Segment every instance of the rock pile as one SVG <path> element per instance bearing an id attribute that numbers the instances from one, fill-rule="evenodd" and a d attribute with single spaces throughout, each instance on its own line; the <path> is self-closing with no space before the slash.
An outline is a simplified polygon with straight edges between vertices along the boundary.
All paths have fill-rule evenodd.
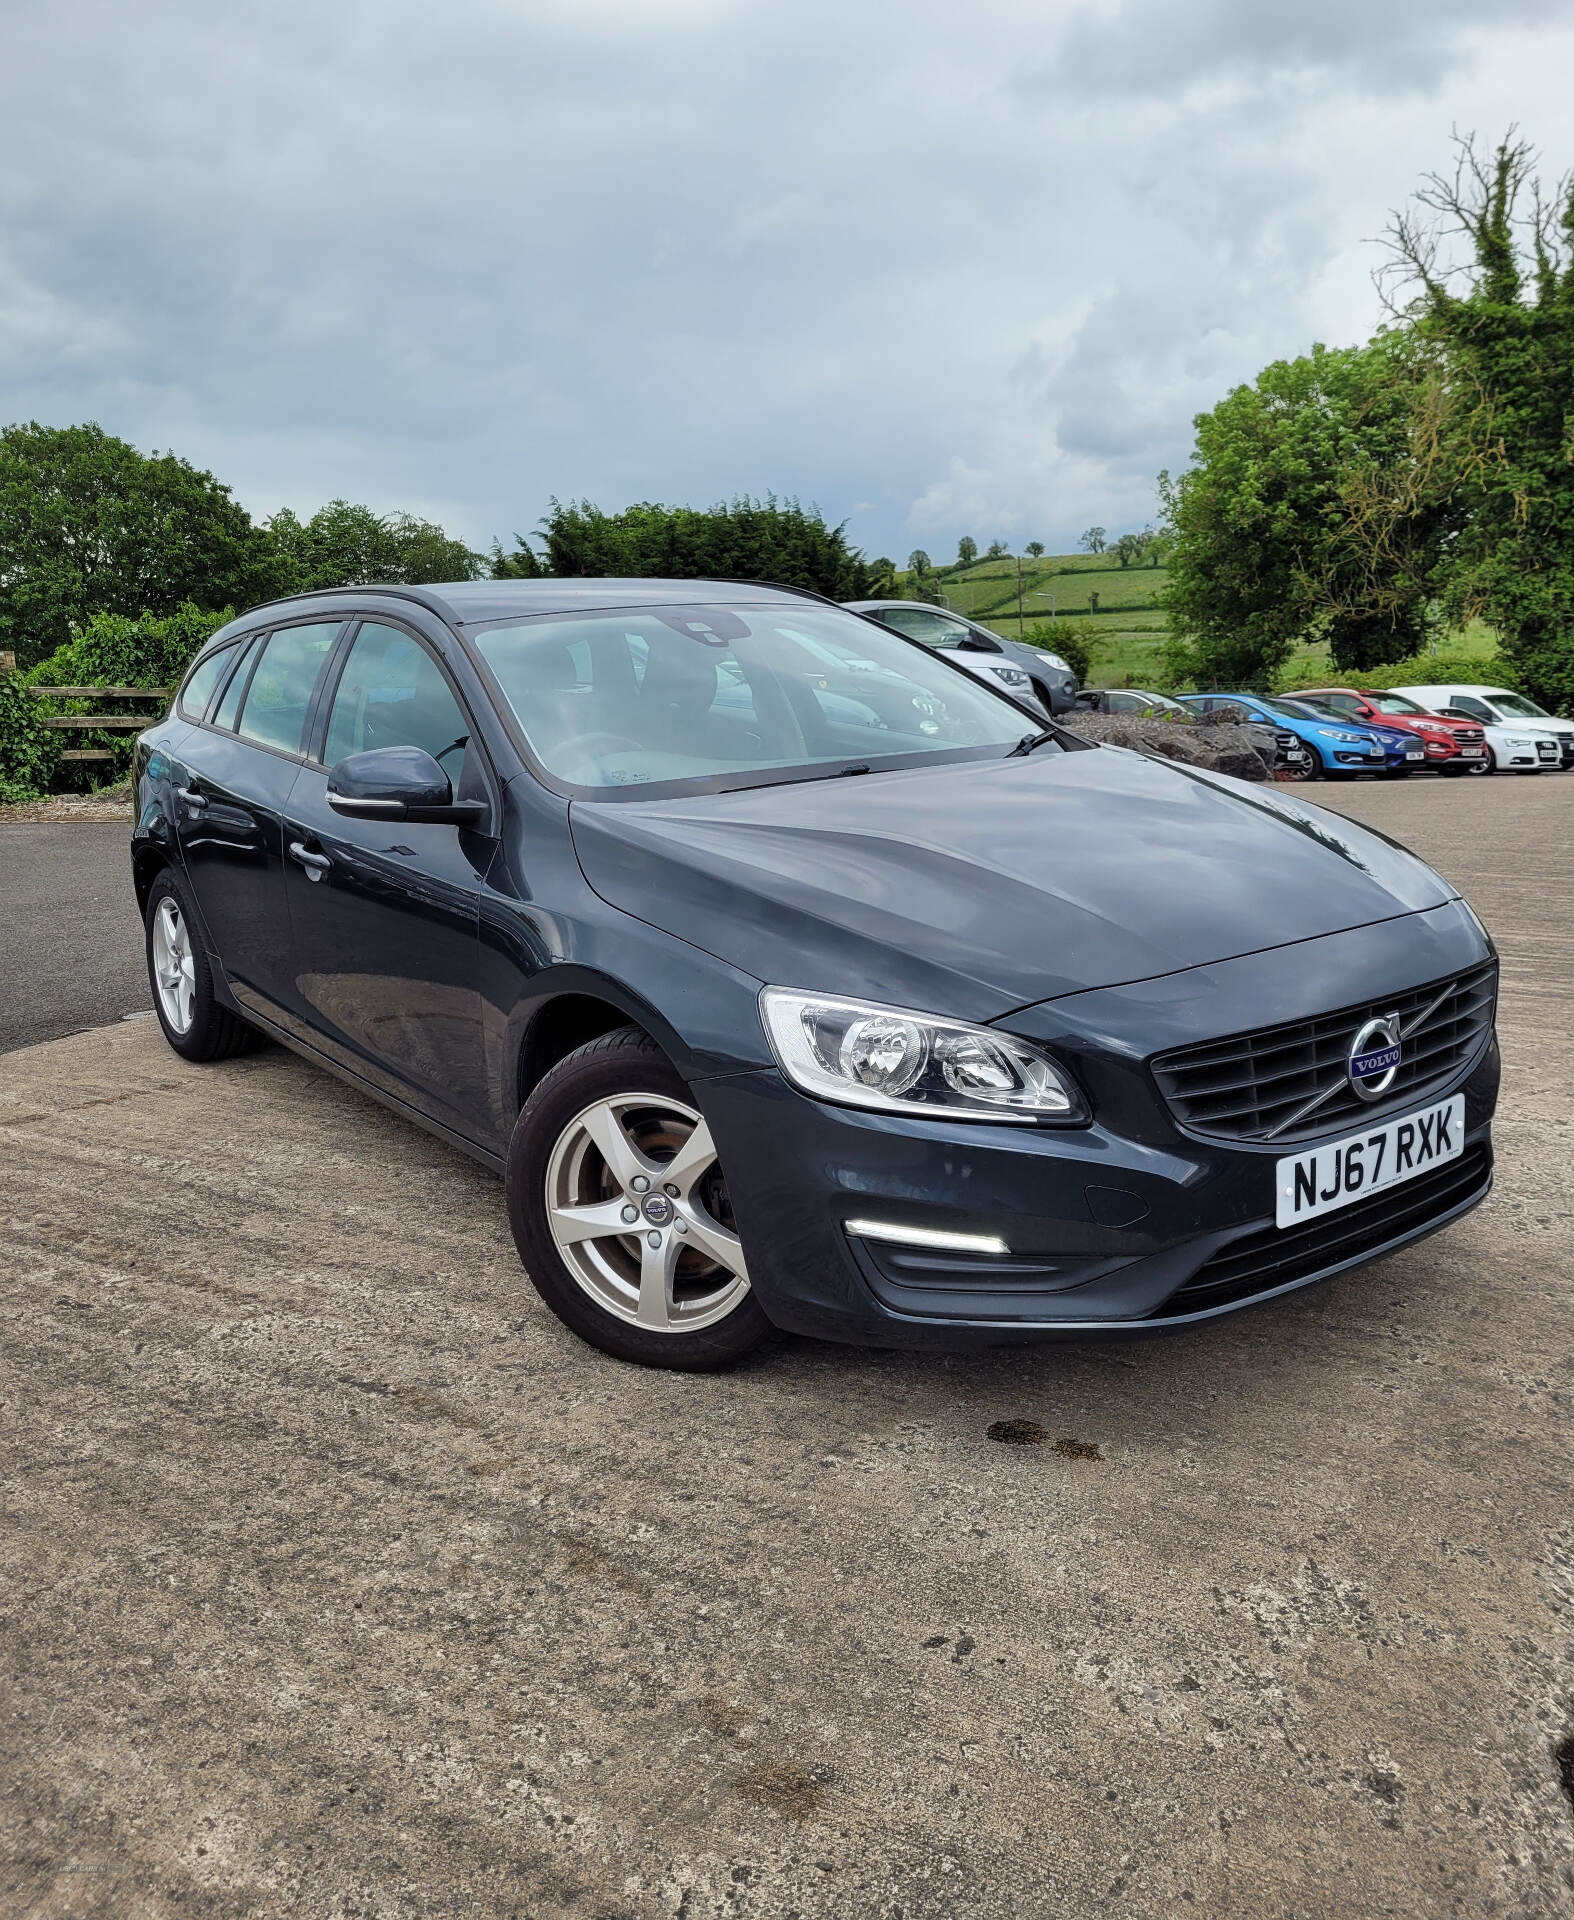
<path id="1" fill-rule="evenodd" d="M 1099 743 L 1127 748 L 1224 773 L 1246 781 L 1263 782 L 1271 778 L 1274 749 L 1251 728 L 1213 713 L 1199 714 L 1194 723 L 1171 719 L 1078 710 L 1058 717 L 1061 725 Z"/>

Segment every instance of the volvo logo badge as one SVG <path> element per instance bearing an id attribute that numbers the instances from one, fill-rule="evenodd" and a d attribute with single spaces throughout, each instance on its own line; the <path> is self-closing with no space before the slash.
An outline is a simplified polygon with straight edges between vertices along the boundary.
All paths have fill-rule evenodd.
<path id="1" fill-rule="evenodd" d="M 1374 1101 L 1387 1092 L 1394 1082 L 1402 1057 L 1399 1016 L 1392 1014 L 1368 1021 L 1356 1033 L 1348 1055 L 1347 1072 L 1352 1090 L 1363 1100 Z"/>
<path id="2" fill-rule="evenodd" d="M 643 1212 L 648 1222 L 654 1226 L 662 1226 L 670 1222 L 674 1214 L 674 1209 L 669 1198 L 663 1194 L 651 1193 L 643 1200 Z"/>

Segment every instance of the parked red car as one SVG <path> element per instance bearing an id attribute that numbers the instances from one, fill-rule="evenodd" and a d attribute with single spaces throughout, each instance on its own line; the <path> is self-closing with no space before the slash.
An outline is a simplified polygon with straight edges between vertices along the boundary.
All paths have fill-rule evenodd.
<path id="1" fill-rule="evenodd" d="M 1377 724 L 1416 735 L 1425 757 L 1423 763 L 1446 775 L 1487 772 L 1491 764 L 1482 727 L 1477 723 L 1432 715 L 1407 697 L 1385 690 L 1356 690 L 1335 688 L 1294 693 L 1295 699 L 1347 720 Z"/>

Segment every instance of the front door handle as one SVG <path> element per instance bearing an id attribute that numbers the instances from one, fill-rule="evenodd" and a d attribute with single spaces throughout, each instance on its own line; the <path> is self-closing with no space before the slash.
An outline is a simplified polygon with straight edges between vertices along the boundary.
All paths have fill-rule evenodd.
<path id="1" fill-rule="evenodd" d="M 206 810 L 208 803 L 207 798 L 199 791 L 193 788 L 182 787 L 177 789 L 177 795 L 189 809 L 195 811 Z"/>
<path id="2" fill-rule="evenodd" d="M 301 841 L 292 841 L 288 847 L 289 857 L 305 869 L 309 880 L 316 882 L 329 870 L 332 864 L 331 859 L 324 854 L 311 852 Z"/>

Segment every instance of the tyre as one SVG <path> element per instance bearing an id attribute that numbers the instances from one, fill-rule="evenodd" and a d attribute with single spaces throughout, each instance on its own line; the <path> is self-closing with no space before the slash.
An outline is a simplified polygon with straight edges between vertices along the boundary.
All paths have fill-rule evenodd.
<path id="1" fill-rule="evenodd" d="M 1466 771 L 1468 775 L 1477 777 L 1497 772 L 1497 763 L 1493 749 L 1488 745 L 1485 751 L 1485 756 L 1482 760 L 1472 763 Z"/>
<path id="2" fill-rule="evenodd" d="M 1290 780 L 1295 783 L 1307 783 L 1324 777 L 1322 764 L 1315 750 L 1309 750 L 1300 762 L 1290 765 L 1287 769 Z"/>
<path id="3" fill-rule="evenodd" d="M 626 1027 L 592 1040 L 558 1063 L 531 1093 L 514 1128 L 507 1164 L 507 1206 L 516 1247 L 537 1292 L 564 1324 L 589 1343 L 627 1362 L 681 1370 L 709 1370 L 733 1364 L 766 1337 L 770 1325 L 754 1296 L 714 1142 L 685 1082 L 655 1043 L 638 1028 Z"/>
<path id="4" fill-rule="evenodd" d="M 146 952 L 154 1008 L 168 1044 L 186 1060 L 206 1063 L 232 1057 L 260 1044 L 262 1036 L 216 998 L 211 970 L 188 889 L 168 867 L 159 873 L 150 888 L 145 914 Z"/>

